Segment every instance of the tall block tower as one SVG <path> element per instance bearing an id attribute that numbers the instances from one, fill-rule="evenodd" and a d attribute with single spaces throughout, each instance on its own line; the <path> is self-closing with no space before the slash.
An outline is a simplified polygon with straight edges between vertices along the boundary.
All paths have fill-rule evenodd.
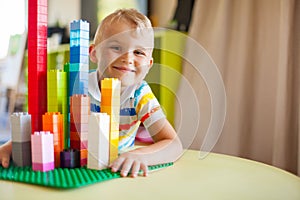
<path id="1" fill-rule="evenodd" d="M 108 167 L 109 163 L 109 149 L 110 141 L 109 143 L 110 118 L 108 114 L 106 113 L 90 113 L 88 125 L 89 123 L 88 129 L 88 160 L 87 167 L 91 169 L 101 170 Z"/>
<path id="2" fill-rule="evenodd" d="M 12 158 L 14 163 L 18 166 L 30 166 L 31 164 L 31 117 L 28 113 L 24 113 L 20 112 L 21 113 L 13 113 L 10 118 L 11 122 L 12 144 Z"/>
<path id="3" fill-rule="evenodd" d="M 49 70 L 47 74 L 47 86 L 48 112 L 58 112 L 62 114 L 63 116 L 63 132 L 61 133 L 63 148 L 68 148 L 69 141 L 68 130 L 68 109 L 67 82 L 67 74 L 65 71 L 61 70 Z"/>
<path id="4" fill-rule="evenodd" d="M 47 0 L 29 0 L 28 3 L 28 111 L 31 115 L 32 132 L 42 130 L 42 116 L 47 110 L 47 20 L 48 16 L 47 11 Z"/>
<path id="5" fill-rule="evenodd" d="M 107 113 L 110 117 L 110 137 L 109 135 L 110 148 L 109 152 L 110 154 L 109 163 L 113 162 L 118 156 L 119 131 L 120 109 L 120 102 L 121 84 L 120 80 L 119 80 L 115 78 L 105 78 L 105 79 L 101 81 L 101 107 L 100 109 L 102 113 Z"/>
<path id="6" fill-rule="evenodd" d="M 81 166 L 83 166 L 87 164 L 87 158 L 88 136 L 88 122 L 90 111 L 90 99 L 88 95 L 74 95 L 71 97 L 70 104 L 70 148 L 72 149 L 76 149 L 80 150 L 80 160 Z"/>
<path id="7" fill-rule="evenodd" d="M 70 23 L 70 54 L 69 77 L 69 98 L 74 94 L 88 94 L 88 83 L 89 61 L 89 22 L 81 20 L 77 20 Z"/>

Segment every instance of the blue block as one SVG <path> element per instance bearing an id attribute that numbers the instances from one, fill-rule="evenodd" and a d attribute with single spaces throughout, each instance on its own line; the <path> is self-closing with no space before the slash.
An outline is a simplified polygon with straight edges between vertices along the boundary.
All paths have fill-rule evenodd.
<path id="1" fill-rule="evenodd" d="M 69 66 L 69 71 L 72 72 L 80 72 L 78 71 L 83 72 L 89 72 L 89 66 L 88 64 L 80 63 L 71 63 Z"/>
<path id="2" fill-rule="evenodd" d="M 84 20 L 80 19 L 81 20 L 75 20 L 71 22 L 70 26 L 70 30 L 82 30 L 89 31 L 89 22 L 88 22 Z"/>
<path id="3" fill-rule="evenodd" d="M 83 83 L 83 82 L 78 83 L 77 81 L 77 83 L 70 85 L 69 96 L 71 96 L 75 94 L 88 94 L 88 85 Z"/>
<path id="4" fill-rule="evenodd" d="M 70 55 L 70 62 L 71 64 L 76 63 L 89 64 L 89 57 L 86 55 Z"/>
<path id="5" fill-rule="evenodd" d="M 80 46 L 72 46 L 74 47 L 70 47 L 70 55 L 84 55 L 88 56 L 89 54 L 89 49 L 88 47 Z"/>
<path id="6" fill-rule="evenodd" d="M 84 30 L 71 30 L 70 33 L 70 38 L 72 39 L 76 38 L 87 39 L 89 40 L 89 32 Z"/>
<path id="7" fill-rule="evenodd" d="M 69 74 L 69 80 L 73 80 L 77 79 L 82 80 L 87 80 L 88 82 L 89 74 L 89 73 L 85 71 L 70 71 Z"/>
<path id="8" fill-rule="evenodd" d="M 87 39 L 74 38 L 70 38 L 70 47 L 79 46 L 85 47 L 89 48 L 90 41 Z"/>

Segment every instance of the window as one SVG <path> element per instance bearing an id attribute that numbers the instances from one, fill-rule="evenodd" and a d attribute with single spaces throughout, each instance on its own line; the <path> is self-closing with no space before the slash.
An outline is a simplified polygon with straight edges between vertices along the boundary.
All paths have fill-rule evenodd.
<path id="1" fill-rule="evenodd" d="M 17 34 L 22 34 L 25 30 L 26 21 L 25 8 L 25 0 L 11 0 L 9 1 L 2 1 L 0 7 L 0 28 L 1 26 L 0 35 L 0 59 L 5 57 L 7 54 L 9 43 L 10 37 Z"/>

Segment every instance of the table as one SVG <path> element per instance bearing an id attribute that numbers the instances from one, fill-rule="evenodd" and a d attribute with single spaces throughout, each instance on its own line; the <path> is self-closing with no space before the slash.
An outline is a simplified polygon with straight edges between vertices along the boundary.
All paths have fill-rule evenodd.
<path id="1" fill-rule="evenodd" d="M 297 176 L 280 169 L 254 161 L 226 155 L 211 153 L 203 159 L 199 159 L 199 151 L 190 150 L 186 150 L 181 158 L 172 166 L 150 173 L 148 177 L 126 178 L 115 179 L 75 189 L 56 189 L 8 181 L 0 181 L 0 200 L 18 199 L 27 200 L 38 199 L 42 200 L 53 199 L 73 200 L 80 199 L 145 199 L 202 199 L 206 200 L 221 199 L 247 199 L 256 200 L 261 199 L 265 200 L 276 199 L 300 200 L 300 178 Z"/>

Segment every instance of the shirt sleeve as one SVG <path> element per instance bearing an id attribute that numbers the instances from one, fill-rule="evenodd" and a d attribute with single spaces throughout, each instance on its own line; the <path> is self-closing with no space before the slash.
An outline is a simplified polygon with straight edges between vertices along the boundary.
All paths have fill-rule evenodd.
<path id="1" fill-rule="evenodd" d="M 157 121 L 161 119 L 166 117 L 157 99 L 153 93 L 149 85 L 144 81 L 136 91 L 135 94 L 136 101 L 136 105 L 135 106 L 138 119 L 139 120 L 140 120 L 147 129 Z"/>

